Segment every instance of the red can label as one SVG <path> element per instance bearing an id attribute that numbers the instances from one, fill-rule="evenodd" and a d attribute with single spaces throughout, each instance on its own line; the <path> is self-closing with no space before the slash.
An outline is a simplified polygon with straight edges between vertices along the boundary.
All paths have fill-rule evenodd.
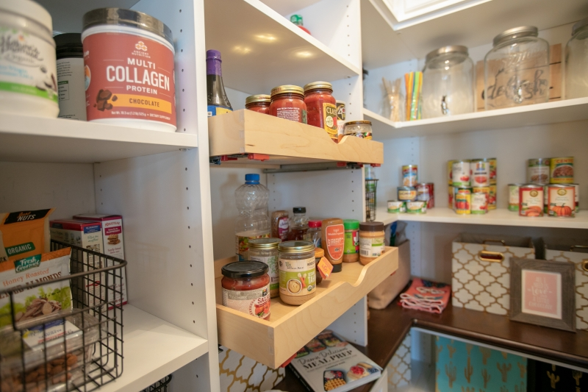
<path id="1" fill-rule="evenodd" d="M 99 33 L 88 36 L 83 40 L 86 86 L 87 121 L 102 119 L 136 119 L 160 122 L 176 126 L 174 63 L 173 50 L 158 42 L 145 37 L 121 33 Z"/>

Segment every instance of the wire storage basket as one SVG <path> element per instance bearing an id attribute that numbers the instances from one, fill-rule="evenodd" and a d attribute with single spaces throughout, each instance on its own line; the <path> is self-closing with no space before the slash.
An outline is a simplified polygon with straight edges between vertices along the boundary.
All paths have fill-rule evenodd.
<path id="1" fill-rule="evenodd" d="M 121 376 L 123 369 L 123 317 L 121 300 L 123 287 L 123 271 L 126 267 L 126 261 L 57 241 L 51 241 L 51 252 L 16 261 L 2 261 L 0 269 L 13 268 L 16 275 L 22 274 L 30 278 L 37 275 L 45 277 L 0 292 L 0 367 L 0 392 L 44 392 L 93 391 Z M 46 276 L 47 269 L 52 273 Z"/>
<path id="2" fill-rule="evenodd" d="M 141 391 L 142 392 L 168 392 L 168 388 L 172 378 L 172 375 L 169 375 L 163 379 L 158 381 L 149 387 Z"/>

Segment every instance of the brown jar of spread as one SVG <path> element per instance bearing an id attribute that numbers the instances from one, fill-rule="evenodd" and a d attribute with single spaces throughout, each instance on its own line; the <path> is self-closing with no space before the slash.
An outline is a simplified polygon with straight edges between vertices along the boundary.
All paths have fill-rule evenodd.
<path id="1" fill-rule="evenodd" d="M 333 266 L 333 272 L 340 272 L 342 269 L 342 262 L 344 251 L 345 231 L 342 219 L 336 218 L 330 218 L 322 221 L 322 226 L 321 245 L 325 252 L 325 257 L 330 261 Z"/>

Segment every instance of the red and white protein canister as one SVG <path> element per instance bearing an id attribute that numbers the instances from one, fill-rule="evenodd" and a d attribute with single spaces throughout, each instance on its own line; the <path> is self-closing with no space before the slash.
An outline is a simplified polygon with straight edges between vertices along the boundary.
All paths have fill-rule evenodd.
<path id="1" fill-rule="evenodd" d="M 123 126 L 161 131 L 173 132 L 177 129 L 176 118 L 174 60 L 174 50 L 171 30 L 159 20 L 142 12 L 118 8 L 100 8 L 84 14 L 82 39 L 83 43 L 87 120 Z"/>

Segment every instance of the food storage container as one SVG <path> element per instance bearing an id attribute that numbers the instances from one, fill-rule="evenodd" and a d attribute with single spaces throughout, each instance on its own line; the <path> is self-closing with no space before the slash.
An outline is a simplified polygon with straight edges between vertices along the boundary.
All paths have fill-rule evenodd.
<path id="1" fill-rule="evenodd" d="M 332 94 L 333 91 L 331 83 L 321 81 L 310 83 L 304 86 L 304 101 L 307 107 L 307 121 L 308 125 L 312 125 L 324 129 L 333 141 L 338 142 L 337 110 L 336 101 Z"/>
<path id="2" fill-rule="evenodd" d="M 246 97 L 245 105 L 246 109 L 261 113 L 268 114 L 270 113 L 271 96 L 266 94 L 257 94 L 259 95 L 254 95 Z"/>
<path id="3" fill-rule="evenodd" d="M 305 241 L 289 241 L 279 244 L 279 281 L 280 299 L 285 303 L 291 305 L 301 305 L 315 296 L 316 292 L 316 271 L 315 248 L 313 243 Z"/>
<path id="4" fill-rule="evenodd" d="M 588 18 L 587 18 L 575 24 L 572 28 L 572 37 L 566 45 L 565 52 L 565 98 L 567 99 L 584 97 L 588 96 Z"/>
<path id="5" fill-rule="evenodd" d="M 345 123 L 344 132 L 344 136 L 353 136 L 370 140 L 372 139 L 372 125 L 371 121 L 365 120 L 361 120 L 359 121 L 351 121 Z"/>
<path id="6" fill-rule="evenodd" d="M 277 262 L 278 264 L 278 246 L 281 241 L 279 238 L 261 238 L 259 239 L 253 239 L 249 240 L 249 260 L 256 261 L 260 261 L 268 265 L 268 274 L 270 277 L 270 292 L 271 298 L 278 297 L 279 295 L 279 278 Z"/>
<path id="7" fill-rule="evenodd" d="M 359 229 L 359 238 L 360 250 L 359 248 L 360 262 L 363 265 L 367 265 L 381 255 L 384 249 L 384 235 L 385 237 L 384 224 L 381 222 L 361 222 Z"/>
<path id="8" fill-rule="evenodd" d="M 225 306 L 252 316 L 264 319 L 268 319 L 270 315 L 270 277 L 268 274 L 268 264 L 258 261 L 239 261 L 230 263 L 222 267 L 221 271 L 223 276 L 221 281 L 222 289 L 222 304 Z"/>
<path id="9" fill-rule="evenodd" d="M 468 54 L 468 48 L 464 46 L 454 45 L 437 49 L 427 54 L 425 66 L 423 72 L 422 105 L 423 119 L 474 112 L 474 64 Z"/>
<path id="10" fill-rule="evenodd" d="M 538 37 L 538 29 L 533 26 L 522 26 L 507 30 L 496 36 L 493 41 L 493 47 L 484 58 L 485 90 L 484 94 L 486 110 L 517 106 L 545 102 L 549 99 L 550 78 L 549 65 L 549 46 L 548 42 Z"/>
<path id="11" fill-rule="evenodd" d="M 271 90 L 271 95 L 270 114 L 277 117 L 306 124 L 307 122 L 307 107 L 304 101 L 304 91 L 301 87 L 293 85 L 285 85 L 276 87 Z"/>

